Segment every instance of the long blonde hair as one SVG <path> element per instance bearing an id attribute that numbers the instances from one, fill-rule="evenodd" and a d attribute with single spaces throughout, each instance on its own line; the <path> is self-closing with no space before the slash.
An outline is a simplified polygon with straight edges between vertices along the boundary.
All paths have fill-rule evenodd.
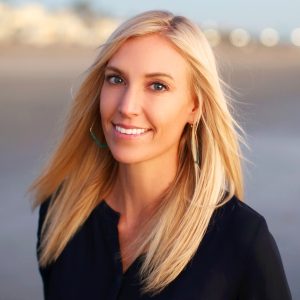
<path id="1" fill-rule="evenodd" d="M 77 93 L 69 116 L 63 137 L 54 154 L 46 167 L 30 188 L 34 195 L 33 207 L 40 205 L 51 196 L 52 200 L 45 219 L 42 230 L 40 265 L 44 266 L 53 262 L 57 259 L 68 242 L 88 217 L 94 208 L 111 190 L 119 166 L 108 149 L 99 149 L 89 136 L 89 128 L 94 121 L 99 138 L 104 140 L 99 112 L 99 97 L 104 77 L 105 66 L 118 49 L 130 38 L 153 34 L 160 34 L 169 40 L 190 64 L 192 76 L 192 88 L 199 104 L 199 115 L 192 129 L 186 127 L 183 132 L 178 151 L 179 159 L 177 176 L 162 196 L 160 204 L 148 223 L 132 243 L 133 257 L 145 256 L 140 269 L 140 274 L 143 285 L 143 292 L 158 293 L 178 276 L 195 254 L 204 236 L 214 210 L 225 203 L 234 195 L 243 199 L 243 183 L 241 167 L 241 154 L 239 144 L 242 131 L 228 110 L 229 99 L 225 97 L 219 77 L 213 52 L 201 30 L 192 22 L 184 17 L 176 16 L 166 11 L 149 11 L 131 18 L 116 29 L 109 38 L 100 48 L 100 52 Z"/>

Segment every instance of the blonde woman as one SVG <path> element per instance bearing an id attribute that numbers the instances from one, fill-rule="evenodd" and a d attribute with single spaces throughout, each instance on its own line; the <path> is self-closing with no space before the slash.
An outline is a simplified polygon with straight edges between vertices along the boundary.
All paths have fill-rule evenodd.
<path id="1" fill-rule="evenodd" d="M 228 100 L 224 97 L 211 48 L 199 28 L 186 18 L 163 11 L 149 11 L 136 16 L 122 24 L 101 47 L 99 55 L 77 93 L 62 140 L 48 165 L 30 188 L 35 194 L 34 206 L 40 206 L 38 237 L 38 259 L 44 286 L 45 299 L 131 299 L 170 299 L 175 300 L 212 299 L 290 299 L 290 294 L 278 249 L 263 217 L 240 200 L 243 198 L 239 128 L 228 109 Z"/>

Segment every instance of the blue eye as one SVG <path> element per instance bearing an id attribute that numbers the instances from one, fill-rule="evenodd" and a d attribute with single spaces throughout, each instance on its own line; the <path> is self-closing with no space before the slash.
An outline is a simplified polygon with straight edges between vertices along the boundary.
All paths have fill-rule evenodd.
<path id="1" fill-rule="evenodd" d="M 159 82 L 155 82 L 151 84 L 151 88 L 154 90 L 158 91 L 162 91 L 167 90 L 167 86 Z"/>
<path id="2" fill-rule="evenodd" d="M 106 76 L 107 83 L 108 82 L 114 85 L 122 84 L 124 83 L 123 79 L 119 76 L 115 75 L 110 75 Z"/>

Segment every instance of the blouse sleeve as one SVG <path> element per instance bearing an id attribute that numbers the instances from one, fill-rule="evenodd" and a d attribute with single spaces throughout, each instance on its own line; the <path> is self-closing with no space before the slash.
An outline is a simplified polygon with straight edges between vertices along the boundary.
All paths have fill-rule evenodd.
<path id="1" fill-rule="evenodd" d="M 278 248 L 276 243 L 272 235 L 269 231 L 265 219 L 263 219 L 258 226 L 257 233 L 251 246 L 250 247 L 246 263 L 246 268 L 239 295 L 238 300 L 287 300 L 292 299 Z"/>

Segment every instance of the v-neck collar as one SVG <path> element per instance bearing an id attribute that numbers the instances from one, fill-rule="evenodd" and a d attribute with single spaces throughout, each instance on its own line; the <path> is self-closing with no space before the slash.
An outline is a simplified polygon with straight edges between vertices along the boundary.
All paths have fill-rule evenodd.
<path id="1" fill-rule="evenodd" d="M 121 214 L 108 205 L 104 198 L 98 205 L 97 209 L 100 209 L 101 214 L 104 219 L 105 227 L 107 231 L 111 244 L 112 242 L 111 248 L 114 252 L 115 260 L 117 264 L 117 267 L 122 274 L 123 277 L 125 277 L 134 270 L 134 274 L 138 270 L 136 269 L 144 259 L 144 254 L 139 255 L 128 267 L 123 273 L 123 268 L 120 253 L 120 248 L 118 228 L 118 224 Z"/>

